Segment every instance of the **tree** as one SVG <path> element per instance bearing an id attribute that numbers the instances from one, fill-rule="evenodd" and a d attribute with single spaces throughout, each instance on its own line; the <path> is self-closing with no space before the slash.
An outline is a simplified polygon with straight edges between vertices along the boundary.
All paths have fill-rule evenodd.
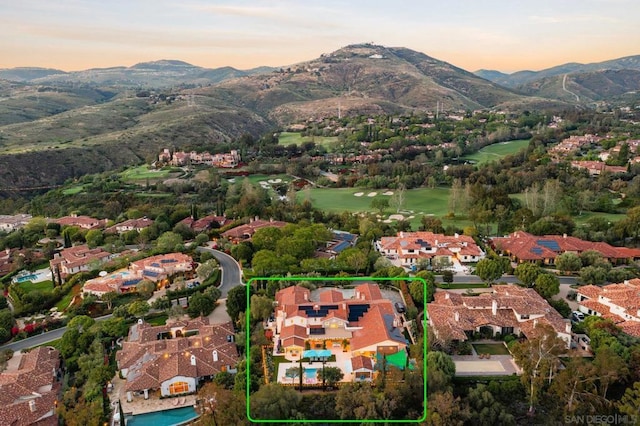
<path id="1" fill-rule="evenodd" d="M 583 283 L 587 284 L 600 285 L 605 283 L 607 279 L 608 275 L 608 271 L 606 268 L 598 266 L 588 266 L 581 269 L 579 273 L 580 279 Z"/>
<path id="2" fill-rule="evenodd" d="M 559 255 L 555 258 L 555 265 L 557 269 L 564 273 L 574 272 L 579 271 L 582 266 L 582 262 L 577 254 L 567 252 Z"/>
<path id="3" fill-rule="evenodd" d="M 255 251 L 268 250 L 275 251 L 277 242 L 284 236 L 282 229 L 275 227 L 265 227 L 257 230 L 252 237 L 252 241 Z"/>
<path id="4" fill-rule="evenodd" d="M 210 259 L 200 264 L 196 269 L 196 273 L 201 281 L 205 281 L 218 269 L 219 265 L 217 259 Z"/>
<path id="5" fill-rule="evenodd" d="M 429 231 L 435 233 L 444 233 L 444 228 L 441 220 L 433 216 L 425 215 L 421 217 L 421 222 L 420 231 Z"/>
<path id="6" fill-rule="evenodd" d="M 632 386 L 627 388 L 624 394 L 620 400 L 616 405 L 620 412 L 631 417 L 636 418 L 640 418 L 640 382 L 635 382 Z"/>
<path id="7" fill-rule="evenodd" d="M 208 295 L 203 292 L 197 292 L 189 297 L 188 302 L 187 312 L 191 318 L 195 318 L 199 316 L 206 316 L 210 314 L 213 310 L 215 306 L 215 301 Z"/>
<path id="8" fill-rule="evenodd" d="M 273 420 L 295 418 L 298 406 L 302 398 L 302 396 L 292 388 L 281 386 L 277 384 L 267 384 L 260 387 L 260 389 L 251 396 L 250 403 L 250 413 L 252 418 L 259 420 Z"/>
<path id="9" fill-rule="evenodd" d="M 237 321 L 238 317 L 241 312 L 245 312 L 247 308 L 246 289 L 244 286 L 238 286 L 233 288 L 229 291 L 227 295 L 226 306 L 227 311 L 229 315 L 233 321 Z"/>
<path id="10" fill-rule="evenodd" d="M 296 366 L 292 367 L 290 367 L 285 370 L 285 376 L 286 378 L 290 378 L 292 380 L 292 384 L 296 382 L 296 379 L 300 377 L 301 375 L 301 371 L 300 367 Z"/>
<path id="11" fill-rule="evenodd" d="M 273 311 L 273 301 L 269 298 L 265 296 L 256 295 L 252 295 L 250 299 L 250 314 L 252 319 L 256 321 L 262 321 L 266 320 L 270 316 Z"/>
<path id="12" fill-rule="evenodd" d="M 597 407 L 602 408 L 605 402 L 597 393 L 596 383 L 598 379 L 596 366 L 582 358 L 572 357 L 566 364 L 566 368 L 560 372 L 554 381 L 549 391 L 557 397 L 562 406 L 565 415 L 571 414 L 585 410 L 587 412 L 592 410 Z"/>
<path id="13" fill-rule="evenodd" d="M 370 207 L 373 209 L 378 210 L 380 215 L 383 215 L 385 210 L 389 207 L 389 201 L 387 198 L 381 197 L 375 197 L 371 200 Z"/>
<path id="14" fill-rule="evenodd" d="M 558 278 L 554 275 L 546 273 L 538 275 L 535 281 L 534 288 L 537 293 L 541 296 L 546 299 L 551 299 L 555 295 L 559 293 L 560 287 L 560 283 Z"/>
<path id="15" fill-rule="evenodd" d="M 204 413 L 201 418 L 204 425 L 215 425 L 219 426 L 226 425 L 249 426 L 251 424 L 247 418 L 246 411 L 246 396 L 242 393 L 229 390 L 228 386 L 219 384 L 218 377 L 230 373 L 219 373 L 215 378 L 213 383 L 206 383 L 198 392 L 198 396 L 203 402 Z"/>
<path id="16" fill-rule="evenodd" d="M 159 236 L 156 242 L 156 246 L 157 250 L 161 253 L 168 253 L 178 251 L 180 251 L 184 248 L 182 236 L 174 232 L 168 231 Z"/>
<path id="17" fill-rule="evenodd" d="M 425 286 L 422 281 L 418 280 L 412 280 L 409 284 L 409 292 L 415 303 L 422 305 L 424 302 L 424 298 Z"/>
<path id="18" fill-rule="evenodd" d="M 455 398 L 450 390 L 445 392 L 436 392 L 431 395 L 428 400 L 428 408 L 429 414 L 427 420 L 427 425 L 432 426 L 464 426 L 471 416 L 469 408 L 465 401 L 461 401 L 460 397 Z"/>
<path id="19" fill-rule="evenodd" d="M 366 255 L 358 248 L 353 247 L 344 250 L 338 255 L 337 260 L 340 264 L 345 266 L 347 268 L 354 271 L 356 276 L 360 270 L 366 267 L 368 260 Z"/>
<path id="20" fill-rule="evenodd" d="M 551 381 L 555 373 L 559 367 L 559 355 L 566 351 L 566 344 L 562 339 L 558 338 L 556 332 L 549 326 L 538 324 L 535 328 L 539 333 L 524 342 L 515 344 L 512 349 L 512 353 L 517 364 L 522 368 L 523 372 L 521 379 L 529 394 L 529 412 L 533 412 L 545 380 Z"/>
<path id="21" fill-rule="evenodd" d="M 85 239 L 89 248 L 95 248 L 99 246 L 103 243 L 103 235 L 101 231 L 96 229 L 91 229 L 93 230 L 89 230 L 85 236 Z"/>
<path id="22" fill-rule="evenodd" d="M 396 213 L 399 213 L 403 209 L 405 201 L 406 186 L 404 184 L 400 183 L 397 187 L 392 196 L 390 201 L 390 205 L 396 209 Z"/>
<path id="23" fill-rule="evenodd" d="M 152 296 L 154 292 L 156 289 L 156 284 L 149 280 L 145 279 L 136 284 L 136 290 L 143 298 L 147 299 Z"/>
<path id="24" fill-rule="evenodd" d="M 319 380 L 323 380 L 331 388 L 335 383 L 339 382 L 344 378 L 344 374 L 340 368 L 336 367 L 325 367 L 317 370 Z"/>
<path id="25" fill-rule="evenodd" d="M 454 279 L 454 275 L 453 271 L 449 270 L 444 270 L 446 271 L 442 271 L 442 278 L 444 283 L 450 284 L 452 283 Z"/>
<path id="26" fill-rule="evenodd" d="M 506 411 L 504 406 L 496 400 L 485 384 L 479 384 L 470 390 L 467 399 L 471 413 L 470 423 L 474 425 L 488 426 L 495 425 L 516 425 L 514 416 Z"/>
<path id="27" fill-rule="evenodd" d="M 540 273 L 542 269 L 537 265 L 533 263 L 526 262 L 519 264 L 515 269 L 514 274 L 526 287 L 531 287 Z"/>
<path id="28" fill-rule="evenodd" d="M 103 301 L 107 304 L 107 309 L 111 311 L 112 307 L 113 301 L 120 295 L 115 291 L 111 291 L 102 295 L 100 298 Z"/>
<path id="29" fill-rule="evenodd" d="M 476 266 L 475 272 L 477 276 L 481 278 L 485 282 L 492 283 L 501 277 L 504 271 L 503 271 L 501 263 L 496 260 L 488 258 L 484 258 L 479 261 Z"/>
<path id="30" fill-rule="evenodd" d="M 127 306 L 127 312 L 132 316 L 138 318 L 143 318 L 149 312 L 150 308 L 149 304 L 145 301 L 137 300 Z"/>

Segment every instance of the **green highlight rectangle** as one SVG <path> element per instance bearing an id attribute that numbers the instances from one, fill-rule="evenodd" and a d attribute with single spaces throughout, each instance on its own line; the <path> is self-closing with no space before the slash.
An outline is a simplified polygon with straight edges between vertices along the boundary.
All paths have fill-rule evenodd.
<path id="1" fill-rule="evenodd" d="M 287 419 L 255 419 L 251 417 L 250 398 L 250 374 L 251 368 L 249 355 L 246 359 L 246 412 L 248 420 L 253 423 L 271 423 L 275 422 L 284 423 L 298 423 L 302 422 L 309 423 L 330 423 L 334 424 L 343 423 L 378 423 L 382 422 L 387 423 L 417 423 L 424 422 L 427 417 L 427 313 L 427 283 L 423 278 L 415 277 L 310 277 L 301 276 L 297 277 L 291 276 L 289 277 L 255 277 L 250 279 L 246 285 L 246 304 L 247 308 L 245 314 L 246 355 L 250 353 L 250 292 L 251 286 L 254 281 L 358 281 L 366 282 L 387 281 L 421 281 L 424 287 L 423 304 L 424 308 L 423 313 L 423 400 L 423 414 L 419 419 L 413 420 L 386 420 L 382 419 L 362 420 L 323 420 L 319 419 L 315 420 Z"/>

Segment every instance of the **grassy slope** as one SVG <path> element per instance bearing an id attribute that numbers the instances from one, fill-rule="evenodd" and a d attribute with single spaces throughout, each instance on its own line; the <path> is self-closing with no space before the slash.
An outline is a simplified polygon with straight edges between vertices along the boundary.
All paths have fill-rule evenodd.
<path id="1" fill-rule="evenodd" d="M 488 162 L 499 160 L 508 155 L 513 154 L 527 147 L 529 143 L 529 140 L 513 140 L 515 141 L 510 141 L 493 144 L 485 147 L 473 154 L 464 157 L 464 159 L 473 161 L 481 165 Z"/>
<path id="2" fill-rule="evenodd" d="M 314 136 L 307 136 L 303 137 L 300 133 L 294 132 L 282 132 L 279 136 L 279 145 L 287 146 L 292 144 L 299 145 L 305 142 L 309 142 L 313 141 L 317 145 L 323 146 L 328 149 L 331 148 L 332 144 L 338 141 L 338 137 Z"/>

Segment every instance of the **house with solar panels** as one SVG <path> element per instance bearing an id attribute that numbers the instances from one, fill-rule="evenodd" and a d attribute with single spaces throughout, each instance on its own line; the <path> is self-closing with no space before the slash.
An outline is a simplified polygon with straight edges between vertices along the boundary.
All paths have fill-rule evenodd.
<path id="1" fill-rule="evenodd" d="M 332 239 L 326 243 L 326 246 L 317 250 L 315 256 L 320 257 L 333 259 L 334 258 L 347 248 L 354 247 L 357 241 L 358 236 L 349 232 L 337 230 L 332 230 Z"/>
<path id="2" fill-rule="evenodd" d="M 541 263 L 547 265 L 553 265 L 557 256 L 564 253 L 573 253 L 577 255 L 590 250 L 596 251 L 613 264 L 622 264 L 632 262 L 640 259 L 640 249 L 635 249 L 623 247 L 616 247 L 604 242 L 589 242 L 566 234 L 562 235 L 552 235 L 536 236 L 523 231 L 517 231 L 507 236 L 492 238 L 491 243 L 494 249 L 498 252 L 509 257 L 515 263 L 532 262 Z"/>
<path id="3" fill-rule="evenodd" d="M 275 354 L 284 356 L 287 361 L 297 361 L 304 357 L 305 350 L 329 350 L 339 358 L 345 359 L 344 365 L 339 367 L 350 374 L 354 364 L 361 370 L 375 364 L 376 360 L 389 355 L 398 354 L 407 359 L 406 348 L 409 343 L 403 334 L 402 318 L 396 313 L 390 300 L 384 298 L 377 284 L 365 283 L 354 288 L 352 297 L 346 297 L 344 292 L 336 288 L 327 288 L 320 292 L 316 300 L 311 300 L 311 294 L 308 289 L 298 286 L 289 287 L 278 291 L 275 296 L 276 302 L 275 320 L 271 324 L 274 335 Z M 370 360 L 364 362 L 362 357 Z"/>
<path id="4" fill-rule="evenodd" d="M 139 260 L 130 264 L 129 267 L 121 270 L 86 281 L 83 287 L 83 292 L 95 295 L 99 297 L 109 292 L 125 293 L 131 291 L 136 291 L 136 285 L 143 280 L 148 280 L 158 284 L 163 280 L 167 278 L 182 274 L 188 277 L 192 274 L 195 269 L 195 264 L 190 256 L 180 253 L 171 253 L 163 255 L 159 255 Z"/>

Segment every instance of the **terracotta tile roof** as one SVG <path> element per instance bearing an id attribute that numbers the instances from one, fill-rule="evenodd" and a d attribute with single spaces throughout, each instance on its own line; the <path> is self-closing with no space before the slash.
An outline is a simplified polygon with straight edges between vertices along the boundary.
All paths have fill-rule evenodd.
<path id="1" fill-rule="evenodd" d="M 276 227 L 280 228 L 285 226 L 288 224 L 286 222 L 270 220 L 269 221 L 258 219 L 253 220 L 248 224 L 238 226 L 222 233 L 222 237 L 232 239 L 250 239 L 255 232 L 259 229 L 267 227 Z"/>
<path id="2" fill-rule="evenodd" d="M 359 285 L 355 288 L 356 298 L 363 300 L 367 300 L 369 301 L 383 299 L 382 294 L 379 287 L 374 284 L 367 283 Z"/>
<path id="3" fill-rule="evenodd" d="M 296 286 L 292 286 L 280 290 L 276 292 L 275 299 L 280 307 L 290 305 L 296 305 L 304 303 L 309 301 L 310 297 L 310 291 L 304 287 Z"/>
<path id="4" fill-rule="evenodd" d="M 374 345 L 388 341 L 394 342 L 403 348 L 407 346 L 407 341 L 397 328 L 393 326 L 394 319 L 394 315 L 388 313 L 390 308 L 392 311 L 391 303 L 387 301 L 389 309 L 380 308 L 382 304 L 376 304 L 371 307 L 358 322 L 358 326 L 363 328 L 354 331 L 350 346 L 352 351 L 364 349 Z"/>
<path id="5" fill-rule="evenodd" d="M 351 358 L 352 371 L 365 370 L 373 371 L 373 362 L 371 358 L 364 356 L 358 356 Z"/>
<path id="6" fill-rule="evenodd" d="M 623 331 L 628 334 L 636 337 L 640 337 L 640 322 L 636 321 L 625 321 L 616 325 L 622 328 Z"/>
<path id="7" fill-rule="evenodd" d="M 558 332 L 566 333 L 566 321 L 539 295 L 533 289 L 520 287 L 515 285 L 495 286 L 492 293 L 483 293 L 478 296 L 468 296 L 447 292 L 436 292 L 434 301 L 427 306 L 429 321 L 439 335 L 459 340 L 466 340 L 465 331 L 472 332 L 483 326 L 489 325 L 499 327 L 528 327 L 527 323 L 536 318 L 540 321 L 549 323 Z M 519 321 L 517 315 L 533 317 L 529 320 Z"/>
<path id="8" fill-rule="evenodd" d="M 95 229 L 102 228 L 106 225 L 107 221 L 106 219 L 97 219 L 86 216 L 67 216 L 54 220 L 55 224 L 56 223 L 63 226 L 77 226 L 86 229 Z"/>
<path id="9" fill-rule="evenodd" d="M 431 258 L 435 256 L 455 256 L 458 254 L 465 256 L 483 256 L 484 254 L 471 237 L 463 235 L 446 236 L 448 235 L 422 232 L 400 232 L 397 236 L 389 237 L 382 237 L 377 244 L 382 253 L 393 253 L 402 259 L 421 258 Z"/>
<path id="10" fill-rule="evenodd" d="M 55 404 L 60 386 L 54 375 L 60 364 L 58 351 L 51 347 L 43 347 L 36 348 L 25 354 L 13 356 L 22 356 L 16 369 L 9 368 L 0 375 L 0 424 L 5 425 L 25 426 L 35 424 L 40 419 L 48 415 L 57 421 L 55 414 L 48 414 L 55 409 Z"/>
<path id="11" fill-rule="evenodd" d="M 115 355 L 120 369 L 128 369 L 126 390 L 158 389 L 162 382 L 178 375 L 197 378 L 216 374 L 228 366 L 233 367 L 238 361 L 237 349 L 234 342 L 228 342 L 228 336 L 234 334 L 232 323 L 210 325 L 205 317 L 190 321 L 182 321 L 160 326 L 152 326 L 145 323 L 132 325 L 129 335 L 129 340 L 123 343 L 123 349 Z M 157 340 L 160 333 L 174 333 L 179 329 L 183 335 L 188 331 L 197 331 L 198 334 L 187 337 L 176 337 L 166 340 Z M 219 361 L 214 361 L 213 354 L 215 350 Z M 192 355 L 196 365 L 192 365 Z"/>
<path id="12" fill-rule="evenodd" d="M 600 252 L 605 258 L 612 259 L 622 259 L 635 258 L 637 253 L 626 248 L 615 247 L 603 242 L 589 242 L 575 237 L 564 235 L 552 235 L 536 236 L 523 231 L 517 231 L 506 237 L 497 237 L 491 239 L 492 245 L 498 250 L 515 257 L 521 261 L 529 261 L 549 259 L 554 259 L 558 254 L 569 252 L 578 254 L 590 250 L 594 250 Z"/>
<path id="13" fill-rule="evenodd" d="M 332 290 L 328 290 L 321 292 L 319 298 L 320 302 L 328 303 L 333 302 L 340 302 L 344 300 L 342 293 L 336 290 L 330 289 Z"/>
<path id="14" fill-rule="evenodd" d="M 587 286 L 582 286 L 577 289 L 577 293 L 585 296 L 589 298 L 590 299 L 597 299 L 602 289 L 600 287 L 593 285 L 585 285 Z"/>

